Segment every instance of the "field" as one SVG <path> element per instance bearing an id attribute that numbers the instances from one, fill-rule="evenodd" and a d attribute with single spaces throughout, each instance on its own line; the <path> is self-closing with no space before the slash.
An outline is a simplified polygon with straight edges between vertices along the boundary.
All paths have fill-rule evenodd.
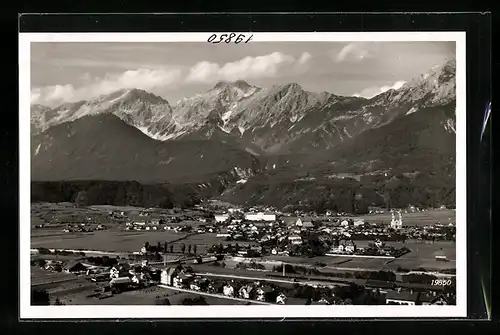
<path id="1" fill-rule="evenodd" d="M 180 244 L 191 244 L 197 246 L 197 253 L 203 253 L 214 244 L 223 243 L 221 244 L 237 243 L 241 245 L 249 244 L 246 242 L 229 242 L 221 238 L 217 238 L 215 233 L 199 234 L 189 236 L 185 233 L 177 233 L 163 230 L 155 231 L 127 231 L 115 230 L 97 231 L 90 233 L 80 233 L 76 232 L 68 233 L 64 233 L 59 231 L 55 232 L 43 229 L 32 230 L 31 241 L 31 248 L 37 248 L 42 247 L 46 248 L 96 250 L 122 252 L 128 252 L 139 251 L 146 241 L 154 245 L 158 242 L 164 243 L 165 242 L 178 241 L 173 243 L 174 247 L 174 253 L 180 251 Z"/>
<path id="2" fill-rule="evenodd" d="M 73 232 L 69 233 L 62 232 L 63 225 L 50 223 L 48 228 L 32 229 L 31 238 L 31 247 L 36 248 L 40 247 L 62 249 L 72 249 L 97 250 L 115 252 L 128 252 L 139 251 L 146 241 L 152 244 L 168 242 L 174 245 L 174 252 L 180 252 L 179 244 L 196 245 L 198 253 L 203 253 L 214 244 L 235 244 L 244 245 L 250 243 L 244 242 L 226 241 L 212 233 L 190 235 L 163 230 L 151 231 L 123 231 L 123 222 L 115 222 L 108 218 L 103 223 L 108 226 L 109 230 L 86 233 Z M 304 263 L 313 265 L 318 262 L 326 263 L 328 267 L 335 268 L 364 269 L 390 269 L 394 270 L 399 267 L 409 269 L 425 268 L 430 269 L 445 269 L 456 268 L 456 245 L 450 242 L 420 243 L 416 241 L 406 241 L 405 243 L 391 242 L 386 243 L 400 248 L 404 245 L 413 251 L 395 260 L 368 258 L 361 258 L 326 256 L 311 258 L 268 256 L 266 260 L 299 264 Z M 84 222 L 87 218 L 105 220 L 110 210 L 139 212 L 140 208 L 131 207 L 99 206 L 94 206 L 87 208 L 76 208 L 68 204 L 33 204 L 32 209 L 33 224 L 42 222 L 42 218 L 54 218 L 54 222 L 62 222 L 69 218 L 73 220 L 77 218 Z M 429 225 L 438 222 L 444 223 L 455 222 L 455 210 L 433 210 L 425 212 L 403 213 L 403 225 Z M 360 216 L 368 222 L 381 222 L 388 225 L 392 217 L 389 213 Z M 436 254 L 445 255 L 449 261 L 445 262 L 435 261 Z M 355 241 L 359 247 L 365 246 L 368 241 Z M 187 222 L 195 227 L 199 222 Z"/>
<path id="3" fill-rule="evenodd" d="M 414 270 L 418 268 L 433 269 L 452 269 L 456 268 L 456 251 L 455 244 L 451 242 L 436 242 L 432 244 L 428 243 L 407 242 L 403 243 L 393 242 L 386 243 L 400 248 L 405 245 L 411 252 L 395 259 L 359 258 L 344 256 L 323 256 L 310 258 L 279 256 L 265 256 L 266 260 L 283 261 L 290 264 L 306 264 L 313 265 L 319 262 L 327 264 L 328 267 L 335 268 L 358 269 L 389 269 L 394 270 L 399 267 Z M 445 262 L 435 260 L 435 254 L 445 255 L 449 261 Z"/>
<path id="4" fill-rule="evenodd" d="M 193 299 L 201 296 L 194 293 L 181 292 L 174 290 L 167 289 L 154 286 L 138 290 L 123 292 L 101 300 L 91 297 L 86 297 L 94 291 L 91 290 L 76 292 L 68 292 L 67 294 L 58 296 L 62 303 L 74 305 L 156 305 L 157 298 L 164 299 L 164 298 L 168 299 L 171 305 L 180 305 L 184 299 L 189 298 Z M 246 303 L 227 299 L 207 296 L 204 296 L 206 301 L 209 305 L 242 305 Z"/>
<path id="5" fill-rule="evenodd" d="M 402 212 L 403 224 L 405 226 L 420 226 L 429 225 L 437 223 L 446 224 L 451 223 L 455 223 L 456 217 L 456 212 L 453 210 L 429 210 L 424 212 L 406 213 Z M 391 212 L 387 212 L 382 214 L 369 214 L 356 217 L 352 217 L 352 219 L 361 219 L 365 220 L 369 222 L 377 222 L 389 225 L 391 221 Z"/>
<path id="6" fill-rule="evenodd" d="M 162 231 L 141 231 L 131 232 L 106 230 L 108 231 L 98 231 L 90 233 L 66 233 L 63 235 L 31 236 L 31 247 L 36 248 L 43 247 L 47 248 L 68 249 L 100 250 L 105 251 L 128 252 L 139 251 L 146 241 L 152 244 L 168 242 L 185 237 L 185 233 L 177 233 Z"/>

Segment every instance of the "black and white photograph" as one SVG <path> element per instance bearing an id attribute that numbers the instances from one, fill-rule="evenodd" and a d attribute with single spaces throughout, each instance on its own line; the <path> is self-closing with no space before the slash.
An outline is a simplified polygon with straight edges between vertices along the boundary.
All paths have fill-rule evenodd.
<path id="1" fill-rule="evenodd" d="M 21 315 L 37 318 L 105 317 L 323 317 L 466 316 L 465 34 L 461 33 L 227 33 L 127 34 L 20 34 L 20 67 Z"/>

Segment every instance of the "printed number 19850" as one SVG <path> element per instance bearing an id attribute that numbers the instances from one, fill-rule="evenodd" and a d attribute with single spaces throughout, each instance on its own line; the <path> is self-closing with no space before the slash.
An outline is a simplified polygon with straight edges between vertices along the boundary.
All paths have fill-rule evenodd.
<path id="1" fill-rule="evenodd" d="M 253 35 L 253 34 L 248 37 L 244 34 L 240 34 L 238 35 L 234 33 L 229 33 L 231 34 L 224 34 L 216 35 L 218 34 L 213 34 L 208 38 L 207 42 L 215 44 L 219 43 L 224 42 L 228 44 L 232 42 L 236 44 L 238 44 L 242 42 L 247 43 L 252 39 Z"/>
<path id="2" fill-rule="evenodd" d="M 442 286 L 448 286 L 452 285 L 452 281 L 449 279 L 434 279 L 433 281 L 432 279 L 431 285 Z"/>

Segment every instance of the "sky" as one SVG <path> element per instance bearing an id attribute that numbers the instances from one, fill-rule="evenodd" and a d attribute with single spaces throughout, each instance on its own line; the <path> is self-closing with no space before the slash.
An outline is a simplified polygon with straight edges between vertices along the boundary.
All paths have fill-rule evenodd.
<path id="1" fill-rule="evenodd" d="M 31 44 L 31 102 L 53 107 L 66 102 L 86 100 L 121 89 L 132 88 L 144 89 L 167 99 L 172 106 L 180 99 L 208 91 L 218 82 L 242 80 L 260 87 L 270 87 L 277 84 L 298 83 L 305 90 L 315 92 L 330 92 L 338 95 L 372 97 L 391 88 L 397 88 L 435 66 L 455 57 L 455 42 L 265 42 L 242 44 L 177 43 L 69 42 L 37 42 Z"/>

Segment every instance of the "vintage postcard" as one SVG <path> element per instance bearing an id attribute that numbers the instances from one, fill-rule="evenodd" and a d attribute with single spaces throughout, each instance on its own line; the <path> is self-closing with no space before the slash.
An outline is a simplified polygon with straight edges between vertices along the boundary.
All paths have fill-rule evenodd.
<path id="1" fill-rule="evenodd" d="M 221 318 L 466 317 L 466 147 L 465 32 L 322 33 L 227 33 L 122 33 L 20 34 L 20 318 Z"/>

